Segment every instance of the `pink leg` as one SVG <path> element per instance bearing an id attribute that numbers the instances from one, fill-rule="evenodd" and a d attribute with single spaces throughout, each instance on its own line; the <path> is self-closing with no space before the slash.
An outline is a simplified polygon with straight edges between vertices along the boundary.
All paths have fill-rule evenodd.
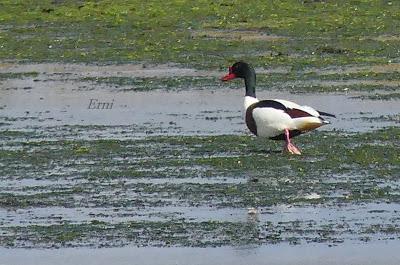
<path id="1" fill-rule="evenodd" d="M 301 153 L 299 149 L 294 145 L 291 143 L 289 135 L 289 130 L 287 129 L 285 129 L 285 138 L 286 142 L 285 149 L 287 151 L 291 154 L 295 154 L 300 155 Z"/>

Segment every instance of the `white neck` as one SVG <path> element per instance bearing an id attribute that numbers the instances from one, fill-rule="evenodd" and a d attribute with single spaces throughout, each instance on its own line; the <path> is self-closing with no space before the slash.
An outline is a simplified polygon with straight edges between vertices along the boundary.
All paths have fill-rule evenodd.
<path id="1" fill-rule="evenodd" d="M 256 98 L 249 96 L 245 96 L 244 101 L 244 108 L 246 111 L 248 107 L 255 103 L 256 103 L 260 101 Z"/>

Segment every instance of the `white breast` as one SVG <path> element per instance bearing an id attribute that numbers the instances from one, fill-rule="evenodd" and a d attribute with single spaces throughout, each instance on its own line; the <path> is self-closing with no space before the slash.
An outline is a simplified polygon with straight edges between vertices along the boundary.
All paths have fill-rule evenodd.
<path id="1" fill-rule="evenodd" d="M 260 101 L 256 98 L 248 96 L 245 96 L 244 101 L 244 110 L 246 111 L 248 107 L 255 103 L 259 102 Z"/>

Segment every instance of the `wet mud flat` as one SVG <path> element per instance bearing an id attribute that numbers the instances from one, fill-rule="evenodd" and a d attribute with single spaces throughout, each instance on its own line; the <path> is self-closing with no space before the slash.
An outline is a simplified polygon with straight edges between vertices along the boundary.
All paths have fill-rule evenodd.
<path id="1" fill-rule="evenodd" d="M 395 96 L 396 88 L 384 89 L 371 78 L 359 74 L 367 69 L 343 69 L 334 73 L 331 68 L 303 72 L 300 81 L 293 76 L 261 69 L 259 98 L 286 98 L 337 114 L 332 125 L 295 139 L 304 154 L 299 157 L 283 155 L 281 143 L 257 139 L 247 134 L 243 121 L 242 104 L 242 82 L 222 86 L 218 79 L 222 72 L 178 68 L 160 77 L 165 66 L 151 68 L 134 66 L 125 72 L 123 67 L 67 65 L 9 66 L 1 67 L 0 130 L 0 253 L 16 264 L 18 260 L 12 254 L 25 255 L 57 250 L 61 257 L 76 248 L 77 253 L 102 248 L 106 256 L 123 251 L 146 255 L 146 250 L 166 253 L 161 255 L 192 255 L 196 253 L 220 251 L 227 261 L 233 252 L 243 260 L 249 255 L 256 263 L 271 249 L 289 250 L 298 253 L 301 248 L 323 249 L 321 253 L 346 253 L 344 246 L 363 250 L 371 246 L 397 246 L 400 239 L 399 215 L 400 177 L 399 99 Z M 114 104 L 111 108 L 94 109 L 89 107 L 91 98 Z M 350 72 L 356 80 L 365 80 L 361 86 L 341 83 Z M 370 98 L 376 94 L 389 94 L 388 98 Z M 248 214 L 248 208 L 257 208 L 257 214 Z M 325 84 L 315 82 L 322 77 L 327 79 Z M 253 249 L 247 255 L 243 248 Z M 399 260 L 394 256 L 388 263 Z"/>
<path id="2" fill-rule="evenodd" d="M 323 132 L 304 136 L 298 140 L 299 145 L 305 147 L 304 156 L 299 158 L 282 155 L 278 143 L 265 147 L 259 139 L 241 135 L 191 136 L 150 136 L 136 139 L 52 140 L 25 141 L 32 133 L 11 134 L 3 133 L 2 138 L 14 140 L 4 145 L 1 153 L 2 181 L 0 202 L 2 207 L 2 246 L 17 247 L 40 247 L 87 246 L 94 247 L 135 245 L 140 246 L 213 246 L 280 243 L 285 242 L 293 244 L 320 242 L 335 245 L 347 241 L 399 240 L 398 218 L 400 191 L 398 175 L 399 165 L 399 130 L 395 127 L 368 133 L 350 134 Z M 252 216 L 247 213 L 248 207 L 257 207 L 258 213 Z M 314 141 L 315 137 L 325 141 Z"/>

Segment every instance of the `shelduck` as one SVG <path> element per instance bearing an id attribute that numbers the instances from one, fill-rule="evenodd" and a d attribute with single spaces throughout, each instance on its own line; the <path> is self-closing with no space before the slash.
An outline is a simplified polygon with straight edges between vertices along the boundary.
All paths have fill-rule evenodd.
<path id="1" fill-rule="evenodd" d="M 229 68 L 229 73 L 221 78 L 222 82 L 238 78 L 244 78 L 246 91 L 244 99 L 245 119 L 248 128 L 255 136 L 264 137 L 274 140 L 285 140 L 285 145 L 284 149 L 290 153 L 300 155 L 300 150 L 291 142 L 291 138 L 315 129 L 323 125 L 329 124 L 329 121 L 325 120 L 322 116 L 326 116 L 335 117 L 335 115 L 328 113 L 316 110 L 308 106 L 302 106 L 290 101 L 278 99 L 257 100 L 255 92 L 256 80 L 256 75 L 254 69 L 248 64 L 244 62 L 237 62 Z"/>

